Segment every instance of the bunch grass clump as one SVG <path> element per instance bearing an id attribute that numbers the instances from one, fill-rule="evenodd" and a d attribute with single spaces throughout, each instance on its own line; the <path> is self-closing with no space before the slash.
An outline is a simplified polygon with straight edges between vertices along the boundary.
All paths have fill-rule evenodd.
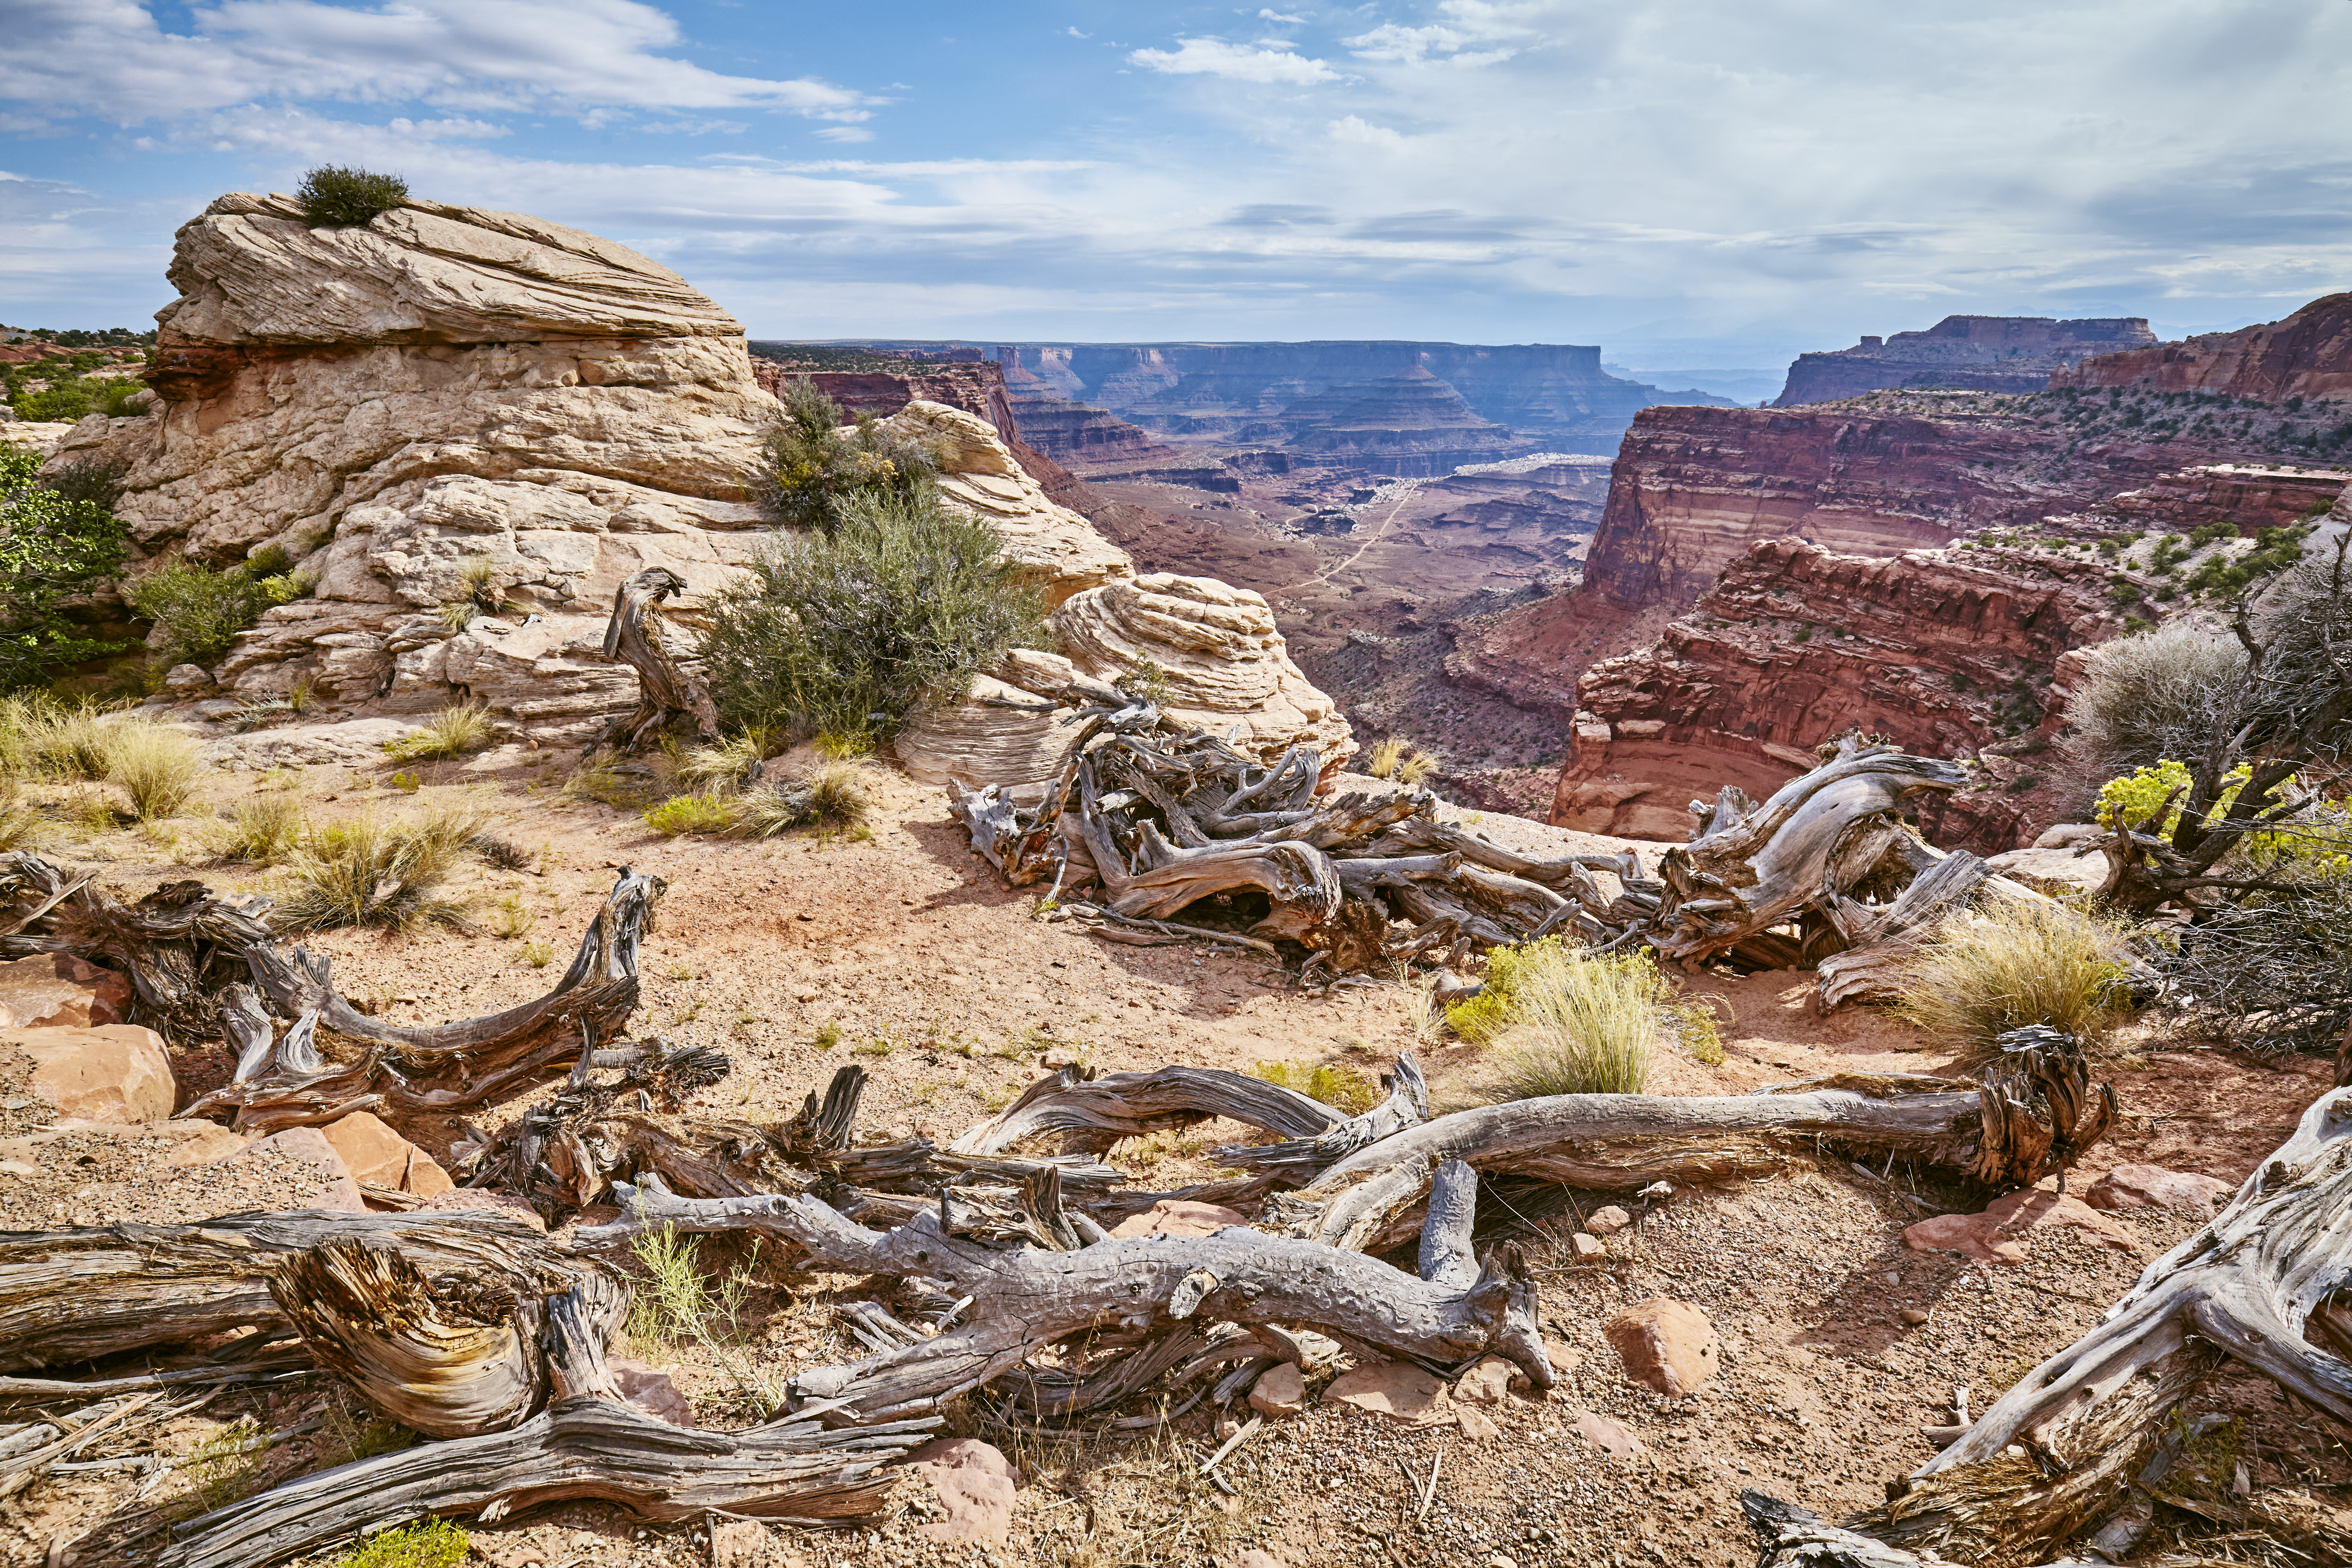
<path id="1" fill-rule="evenodd" d="M 409 190 L 403 177 L 340 165 L 321 165 L 307 171 L 296 193 L 309 224 L 314 227 L 349 227 L 364 225 L 380 214 L 407 204 Z"/>
<path id="2" fill-rule="evenodd" d="M 467 1559 L 471 1540 L 461 1527 L 446 1519 L 431 1519 L 377 1532 L 333 1560 L 329 1568 L 457 1568 Z"/>
<path id="3" fill-rule="evenodd" d="M 1517 950 L 1508 994 L 1479 1094 L 1486 1103 L 1575 1093 L 1634 1093 L 1643 1091 L 1654 1050 L 1676 1015 L 1678 988 L 1660 973 L 1647 952 L 1596 956 L 1549 938 Z"/>
<path id="4" fill-rule="evenodd" d="M 195 792 L 204 772 L 196 741 L 182 730 L 137 717 L 121 717 L 99 727 L 104 779 L 124 792 L 135 815 L 143 822 L 178 814 Z"/>
<path id="5" fill-rule="evenodd" d="M 729 794 L 714 789 L 673 797 L 643 813 L 648 826 L 666 836 L 695 835 L 763 838 L 810 826 L 825 832 L 857 832 L 866 829 L 876 804 L 875 772 L 869 764 L 826 762 L 803 779 L 786 779 Z"/>
<path id="6" fill-rule="evenodd" d="M 450 760 L 483 747 L 492 737 L 493 729 L 487 704 L 459 703 L 441 709 L 421 728 L 384 744 L 384 749 L 395 761 Z"/>
<path id="7" fill-rule="evenodd" d="M 467 930 L 467 905 L 438 895 L 484 823 L 480 811 L 465 806 L 436 805 L 412 820 L 393 821 L 372 812 L 308 830 L 289 868 L 296 888 L 280 904 L 277 923 L 289 931 L 373 926 L 409 935 L 431 924 Z"/>
<path id="8" fill-rule="evenodd" d="M 2127 926 L 2052 901 L 2000 899 L 1948 918 L 1895 972 L 1896 1014 L 1975 1061 L 1992 1056 L 1996 1036 L 2020 1027 L 2042 1024 L 2068 1034 L 2088 1047 L 2105 1039 L 2129 1012 Z"/>

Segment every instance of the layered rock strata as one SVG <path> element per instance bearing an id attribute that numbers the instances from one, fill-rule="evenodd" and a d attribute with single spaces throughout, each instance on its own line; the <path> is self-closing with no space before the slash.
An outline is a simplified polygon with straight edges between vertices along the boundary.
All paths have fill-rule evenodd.
<path id="1" fill-rule="evenodd" d="M 1295 744 L 1312 744 L 1322 753 L 1324 771 L 1332 772 L 1356 749 L 1347 721 L 1294 664 L 1264 597 L 1212 579 L 1156 572 L 1139 579 L 1113 580 L 1072 597 L 1054 612 L 1055 654 L 1018 650 L 995 669 L 977 678 L 965 700 L 922 717 L 895 742 L 896 754 L 912 776 L 929 782 L 1028 784 L 1054 777 L 1079 736 L 1073 705 L 1063 698 L 1076 675 L 1107 685 L 1142 679 L 1160 687 L 1160 706 L 1174 719 L 1214 733 L 1237 747 L 1270 759 Z"/>
<path id="2" fill-rule="evenodd" d="M 2037 392 L 2047 386 L 2051 375 L 2089 356 L 2157 343 L 2145 318 L 2067 319 L 1954 315 L 1927 329 L 1862 338 L 1854 349 L 1801 354 L 1792 364 L 1775 407 L 1841 400 L 1882 388 L 1928 386 L 2003 392 Z"/>
<path id="3" fill-rule="evenodd" d="M 2279 403 L 2291 398 L 2336 400 L 2352 398 L 2352 293 L 2338 293 L 2317 298 L 2280 321 L 2089 358 L 2053 376 L 2051 387 L 2083 389 L 2133 388 L 2171 392 L 2192 392 Z"/>
<path id="4" fill-rule="evenodd" d="M 1906 552 L 1891 559 L 1858 559 L 1790 538 L 1752 546 L 1686 616 L 1669 623 L 1653 646 L 1594 664 L 1579 680 L 1570 755 L 1560 775 L 1549 819 L 1557 825 L 1633 837 L 1680 839 L 1690 831 L 1686 802 L 1734 783 L 1760 798 L 1814 764 L 1813 747 L 1857 728 L 1930 757 L 1968 756 L 1999 737 L 2027 732 L 2041 723 L 2065 655 L 2121 631 L 2104 592 L 2106 568 L 2095 562 L 1998 549 Z M 1952 821 L 1931 825 L 1946 841 L 2005 850 L 2021 815 L 1998 803 L 1965 805 Z"/>
<path id="5" fill-rule="evenodd" d="M 1845 554 L 1884 556 L 1940 545 L 1972 529 L 2032 528 L 2189 465 L 2263 452 L 2262 434 L 2241 440 L 2234 432 L 2076 426 L 2108 416 L 2047 401 L 1880 393 L 1854 403 L 1791 411 L 1660 407 L 1638 414 L 1618 455 L 1606 508 L 1588 557 L 1584 591 L 1628 608 L 1689 605 L 1730 561 L 1760 540 L 1793 535 Z"/>

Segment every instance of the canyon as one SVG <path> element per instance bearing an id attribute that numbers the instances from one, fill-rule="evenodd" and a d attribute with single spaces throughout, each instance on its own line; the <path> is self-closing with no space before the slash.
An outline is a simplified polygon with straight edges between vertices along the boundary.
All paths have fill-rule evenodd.
<path id="1" fill-rule="evenodd" d="M 1258 591 L 1276 612 L 1295 658 L 1366 741 L 1395 737 L 1431 757 L 1440 786 L 1460 800 L 1585 831 L 1672 839 L 1687 831 L 1686 801 L 1727 782 L 1768 794 L 1830 737 L 1857 727 L 1970 764 L 1972 785 L 1930 814 L 1941 840 L 1993 852 L 2082 804 L 2044 758 L 2084 648 L 2176 610 L 2143 542 L 2101 556 L 2097 542 L 2226 526 L 2233 539 L 2309 519 L 2336 503 L 2351 433 L 2325 394 L 2352 353 L 2344 298 L 2261 329 L 2159 346 L 2141 320 L 1965 318 L 1793 364 L 1783 408 L 1663 402 L 1627 411 L 1613 455 L 1533 446 L 1592 426 L 1597 357 L 1413 344 L 999 346 L 991 363 L 969 347 L 877 345 L 929 361 L 898 371 L 874 412 L 924 381 L 934 396 L 1011 424 L 1010 443 L 1058 501 L 1086 514 L 1146 570 L 1201 571 Z M 852 409 L 868 384 L 818 375 Z"/>

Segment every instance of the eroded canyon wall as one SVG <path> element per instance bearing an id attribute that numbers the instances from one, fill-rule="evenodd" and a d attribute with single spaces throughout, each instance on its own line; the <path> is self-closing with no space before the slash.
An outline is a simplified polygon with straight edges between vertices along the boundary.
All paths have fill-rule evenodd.
<path id="1" fill-rule="evenodd" d="M 2280 321 L 2090 358 L 2052 378 L 2051 386 L 2079 389 L 2135 388 L 2163 392 L 2193 392 L 2280 403 L 2291 398 L 2335 400 L 2352 398 L 2352 292 L 2315 299 Z"/>

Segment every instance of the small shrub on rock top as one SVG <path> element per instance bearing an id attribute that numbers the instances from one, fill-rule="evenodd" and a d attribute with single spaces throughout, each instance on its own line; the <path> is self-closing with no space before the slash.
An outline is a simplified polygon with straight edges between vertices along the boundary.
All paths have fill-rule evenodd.
<path id="1" fill-rule="evenodd" d="M 926 488 L 938 465 L 926 446 L 889 434 L 870 417 L 860 418 L 847 434 L 841 433 L 845 420 L 839 406 L 803 375 L 782 387 L 783 421 L 767 444 L 764 466 L 754 479 L 754 491 L 782 523 L 831 531 L 852 501 L 876 499 L 910 501 Z"/>
<path id="2" fill-rule="evenodd" d="M 345 227 L 363 225 L 383 213 L 406 204 L 409 193 L 405 181 L 397 175 L 377 173 L 352 167 L 329 165 L 314 167 L 306 172 L 297 193 L 309 224 L 314 227 Z"/>
<path id="3" fill-rule="evenodd" d="M 994 531 L 978 520 L 951 514 L 926 491 L 910 497 L 865 497 L 847 504 L 831 533 L 772 537 L 755 556 L 746 575 L 717 599 L 703 649 L 710 688 L 729 726 L 777 732 L 892 735 L 917 710 L 961 696 L 973 672 L 993 664 L 1014 645 L 1038 645 L 1045 632 L 1042 601 L 1021 579 Z"/>

